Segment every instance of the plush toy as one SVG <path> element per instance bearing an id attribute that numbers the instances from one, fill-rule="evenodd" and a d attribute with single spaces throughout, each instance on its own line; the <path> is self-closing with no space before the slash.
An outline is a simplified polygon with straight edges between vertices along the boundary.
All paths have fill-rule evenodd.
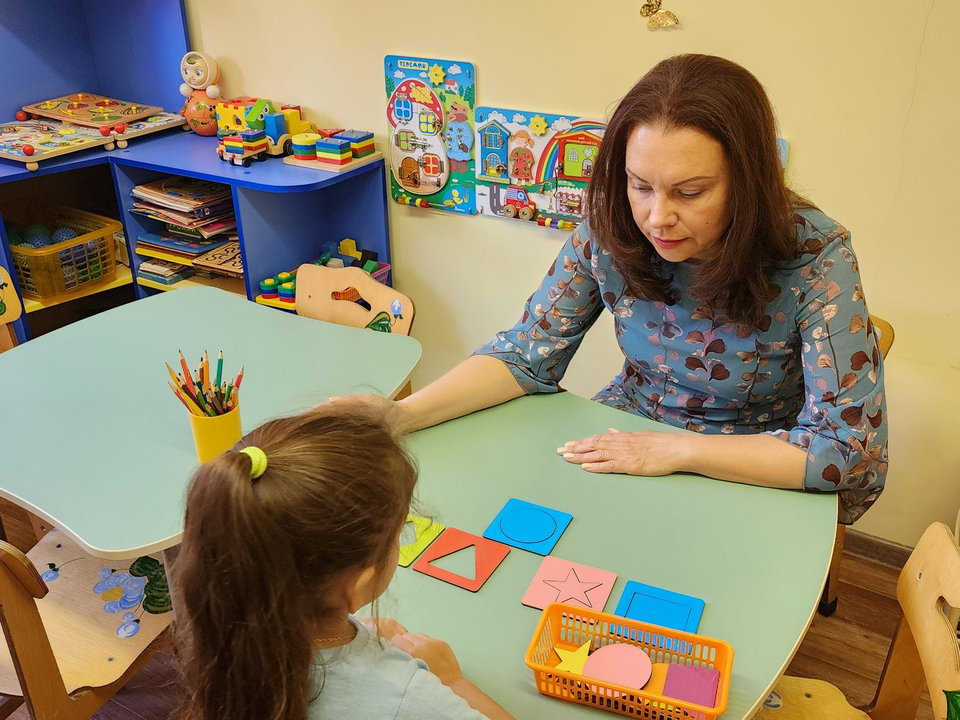
<path id="1" fill-rule="evenodd" d="M 186 98 L 185 104 L 179 113 L 189 121 L 186 127 L 200 135 L 212 136 L 217 134 L 216 102 L 220 95 L 219 81 L 220 71 L 217 62 L 210 56 L 202 52 L 190 51 L 181 60 L 181 72 L 184 82 L 180 87 L 180 91 Z"/>

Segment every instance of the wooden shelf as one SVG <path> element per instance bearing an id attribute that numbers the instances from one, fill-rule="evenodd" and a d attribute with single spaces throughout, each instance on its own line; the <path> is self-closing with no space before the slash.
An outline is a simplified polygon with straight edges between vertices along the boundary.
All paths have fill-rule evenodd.
<path id="1" fill-rule="evenodd" d="M 245 298 L 246 294 L 243 278 L 233 278 L 223 277 L 209 278 L 194 276 L 170 285 L 166 285 L 155 281 L 139 277 L 137 279 L 137 283 L 142 286 L 164 291 L 193 287 L 214 287 Z"/>
<path id="2" fill-rule="evenodd" d="M 193 262 L 191 258 L 186 258 L 181 256 L 155 249 L 142 247 L 138 244 L 136 247 L 136 254 L 143 256 L 163 260 L 188 266 L 192 266 Z"/>
<path id="3" fill-rule="evenodd" d="M 129 268 L 118 264 L 116 270 L 116 276 L 114 280 L 106 283 L 100 283 L 92 285 L 69 294 L 53 296 L 49 298 L 39 299 L 23 298 L 23 305 L 25 312 L 29 313 L 58 305 L 101 292 L 132 283 L 132 274 Z"/>

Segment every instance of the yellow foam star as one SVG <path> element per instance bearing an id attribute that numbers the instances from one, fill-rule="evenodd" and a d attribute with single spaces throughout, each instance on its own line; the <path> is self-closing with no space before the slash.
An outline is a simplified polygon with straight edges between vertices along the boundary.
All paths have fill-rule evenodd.
<path id="1" fill-rule="evenodd" d="M 445 78 L 446 73 L 439 64 L 434 64 L 429 71 L 429 78 L 433 85 L 439 85 L 443 83 Z"/>
<path id="2" fill-rule="evenodd" d="M 540 136 L 544 135 L 546 133 L 548 126 L 546 120 L 541 115 L 536 115 L 530 122 L 529 126 L 531 130 L 535 135 Z"/>
<path id="3" fill-rule="evenodd" d="M 565 650 L 560 648 L 553 648 L 562 661 L 555 667 L 559 671 L 565 671 L 582 676 L 584 666 L 588 658 L 591 645 L 589 641 L 574 651 Z"/>

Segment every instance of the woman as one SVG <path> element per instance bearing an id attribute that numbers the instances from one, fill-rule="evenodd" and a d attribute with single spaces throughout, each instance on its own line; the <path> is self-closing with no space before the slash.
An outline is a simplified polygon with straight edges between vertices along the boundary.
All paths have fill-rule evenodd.
<path id="1" fill-rule="evenodd" d="M 761 84 L 741 66 L 717 57 L 689 54 L 661 61 L 622 100 L 608 125 L 590 186 L 587 220 L 569 239 L 516 323 L 442 378 L 401 402 L 408 429 L 422 428 L 529 393 L 554 392 L 586 332 L 604 309 L 613 312 L 618 341 L 625 355 L 623 370 L 594 399 L 601 403 L 695 432 L 612 432 L 570 442 L 558 450 L 566 460 L 594 473 L 614 472 L 649 476 L 691 471 L 719 479 L 772 487 L 839 492 L 841 523 L 852 524 L 879 497 L 887 470 L 887 455 L 882 366 L 848 231 L 786 188 L 778 156 L 774 115 Z"/>

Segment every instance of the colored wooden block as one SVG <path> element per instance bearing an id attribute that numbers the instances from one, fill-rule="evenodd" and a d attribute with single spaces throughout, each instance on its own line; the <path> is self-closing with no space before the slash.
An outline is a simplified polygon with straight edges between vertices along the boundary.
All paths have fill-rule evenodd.
<path id="1" fill-rule="evenodd" d="M 324 129 L 318 129 L 317 133 L 323 137 L 328 138 L 333 137 L 345 131 L 344 129 L 336 128 L 326 128 Z"/>
<path id="2" fill-rule="evenodd" d="M 414 538 L 412 542 L 400 545 L 399 566 L 408 567 L 443 532 L 445 526 L 428 518 L 408 515 L 406 521 L 412 528 L 414 533 Z"/>
<path id="3" fill-rule="evenodd" d="M 697 632 L 705 604 L 703 600 L 633 581 L 626 584 L 614 614 L 655 625 L 693 633 Z"/>
<path id="4" fill-rule="evenodd" d="M 521 601 L 523 605 L 541 610 L 554 601 L 576 605 L 593 610 L 602 611 L 618 577 L 616 573 L 549 556 L 544 558 L 531 583 Z"/>
<path id="5" fill-rule="evenodd" d="M 362 269 L 369 274 L 371 274 L 379 270 L 379 262 L 371 260 L 363 264 L 362 265 Z"/>
<path id="6" fill-rule="evenodd" d="M 713 669 L 676 664 L 670 664 L 667 669 L 663 692 L 663 696 L 711 708 L 716 705 L 717 693 L 719 682 L 719 670 Z"/>
<path id="7" fill-rule="evenodd" d="M 447 528 L 413 566 L 414 570 L 472 592 L 477 592 L 511 551 L 506 546 L 454 528 Z M 473 580 L 432 565 L 434 561 L 470 547 L 474 547 L 476 554 L 475 574 Z"/>
<path id="8" fill-rule="evenodd" d="M 345 238 L 339 243 L 338 249 L 339 253 L 353 257 L 362 258 L 362 253 L 358 250 L 355 239 Z"/>
<path id="9" fill-rule="evenodd" d="M 368 249 L 364 249 L 360 251 L 360 258 L 362 263 L 365 263 L 369 261 L 378 261 L 379 257 L 377 252 Z"/>
<path id="10" fill-rule="evenodd" d="M 486 538 L 542 555 L 549 554 L 572 519 L 571 514 L 511 498 L 483 534 Z"/>
<path id="11" fill-rule="evenodd" d="M 367 140 L 372 140 L 374 137 L 374 133 L 368 131 L 354 130 L 344 130 L 334 136 L 335 138 L 344 139 L 352 143 L 360 143 Z"/>
<path id="12" fill-rule="evenodd" d="M 332 257 L 327 261 L 326 266 L 332 268 L 341 268 L 345 267 L 343 260 L 338 257 Z"/>
<path id="13" fill-rule="evenodd" d="M 349 141 L 336 138 L 321 138 L 315 141 L 315 145 L 317 151 L 325 150 L 339 153 L 351 151 L 351 146 Z"/>

